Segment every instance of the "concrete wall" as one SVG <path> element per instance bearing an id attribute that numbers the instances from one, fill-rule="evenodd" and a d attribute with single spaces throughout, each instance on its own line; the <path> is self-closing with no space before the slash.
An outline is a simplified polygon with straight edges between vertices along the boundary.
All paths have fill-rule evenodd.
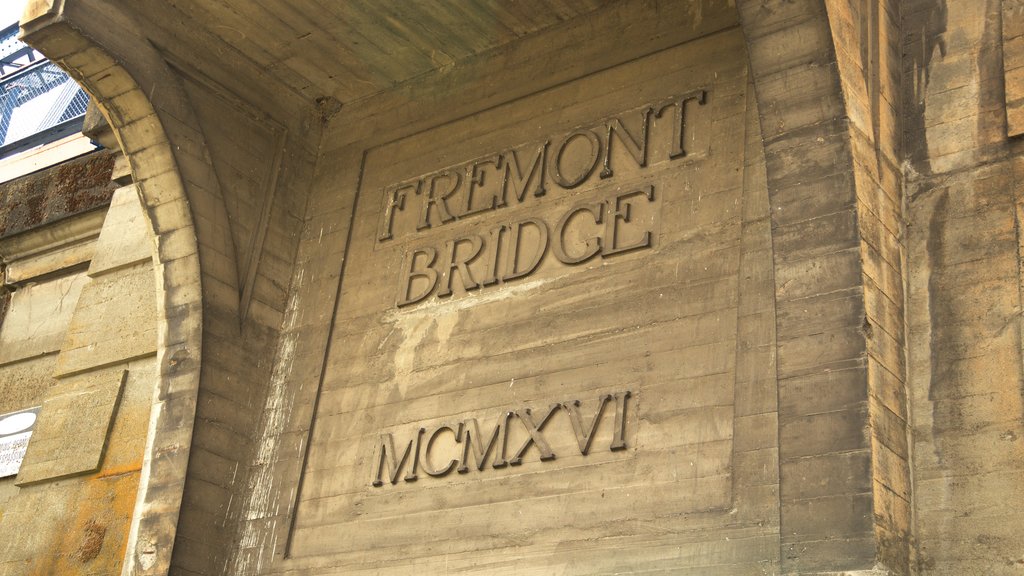
<path id="1" fill-rule="evenodd" d="M 274 3 L 199 3 L 35 2 L 25 26 L 29 39 L 71 71 L 99 101 L 128 160 L 157 242 L 157 394 L 140 494 L 124 564 L 130 574 L 524 573 L 861 574 L 1012 574 L 1021 566 L 1013 530 L 1020 521 L 1020 248 L 1016 178 L 1021 24 L 1016 2 L 800 0 L 581 3 L 542 25 L 477 4 L 421 13 L 417 7 L 330 9 Z M 443 472 L 439 462 L 467 463 L 457 447 L 506 413 L 510 460 L 524 444 L 522 463 Z M 478 204 L 499 183 L 522 178 L 535 188 L 512 206 Z M 131 270 L 115 266 L 69 282 L 124 285 Z M 71 345 L 57 364 L 63 375 L 87 370 Z M 539 149 L 550 168 L 532 184 L 524 169 Z M 678 135 L 669 130 L 674 97 L 690 116 Z M 631 188 L 651 191 L 629 197 L 631 216 L 608 207 Z M 636 136 L 649 126 L 650 162 L 640 161 Z M 591 452 L 573 421 L 597 424 Z M 83 311 L 75 337 L 105 322 Z M 543 256 L 520 277 L 517 257 Z M 626 240 L 637 242 L 627 254 L 607 254 Z"/>
<path id="2" fill-rule="evenodd" d="M 904 99 L 906 164 L 909 335 L 909 374 L 918 557 L 916 564 L 921 574 L 1016 574 L 1024 563 L 1018 530 L 1022 522 L 1024 452 L 1022 446 L 1024 403 L 1021 369 L 1020 141 L 1007 137 L 1007 104 L 1020 82 L 1004 72 L 1020 57 L 1017 45 L 1003 41 L 1004 25 L 1020 15 L 1015 2 L 955 2 L 920 0 L 904 6 Z"/>
<path id="3" fill-rule="evenodd" d="M 464 95 L 446 123 L 425 108 L 422 131 L 391 119 L 359 141 L 340 130 L 327 135 L 314 202 L 338 208 L 316 211 L 318 228 L 353 212 L 341 288 L 319 390 L 300 391 L 298 401 L 315 406 L 306 423 L 292 419 L 289 426 L 312 428 L 306 460 L 300 469 L 287 559 L 269 568 L 270 574 L 293 570 L 359 573 L 417 568 L 431 573 L 449 568 L 504 572 L 641 570 L 701 574 L 722 570 L 758 570 L 773 563 L 764 553 L 777 548 L 775 489 L 775 458 L 774 405 L 758 398 L 774 381 L 763 351 L 772 347 L 770 252 L 762 248 L 767 237 L 767 204 L 756 116 L 751 109 L 742 37 L 734 26 L 721 31 L 700 28 L 694 35 L 707 37 L 603 70 L 586 70 L 560 87 L 543 80 L 489 111 Z M 543 428 L 555 459 L 534 448 L 523 450 L 522 463 L 476 466 L 456 452 L 447 434 L 409 458 L 407 468 L 421 465 L 420 480 L 374 485 L 380 434 L 390 433 L 399 452 L 419 428 L 477 420 L 486 439 L 503 410 L 519 411 L 503 432 L 509 460 L 526 440 L 522 412 L 530 407 L 539 423 L 552 403 L 578 401 L 588 423 L 602 394 L 628 393 L 624 409 L 609 401 L 586 456 L 574 442 L 568 408 L 557 409 Z M 449 203 L 465 217 L 452 224 L 430 211 L 431 230 L 417 230 L 423 196 L 411 193 L 391 224 L 382 224 L 382 201 L 390 185 L 512 148 L 523 170 L 546 138 L 551 138 L 542 197 L 538 180 L 526 183 L 527 198 L 474 216 L 464 216 L 465 187 Z M 555 255 L 560 246 L 573 255 L 587 250 L 580 240 L 596 232 L 583 216 L 560 232 L 555 223 L 576 204 L 598 202 L 644 185 L 654 187 L 650 197 L 630 196 L 632 214 L 616 239 L 602 235 L 606 256 L 568 266 Z M 667 112 L 650 122 L 648 162 L 640 168 L 615 139 L 608 178 L 587 169 L 594 147 L 562 145 L 572 130 L 619 118 L 635 135 L 647 105 Z M 445 272 L 425 299 L 403 305 L 410 293 L 428 289 L 402 277 L 410 253 L 425 246 L 443 253 L 448 240 L 481 234 L 491 256 L 476 258 L 459 277 Z M 548 247 L 524 228 L 516 248 L 522 261 L 543 252 L 535 272 L 513 279 L 511 253 L 494 256 L 494 245 L 512 246 L 511 231 L 496 239 L 491 230 L 535 217 L 550 231 Z M 686 104 L 686 157 L 671 158 L 675 100 L 699 88 L 707 94 Z M 378 102 L 341 112 L 336 125 L 363 124 Z M 429 478 L 432 464 L 453 458 L 475 469 Z M 506 279 L 497 285 L 474 288 L 495 256 Z M 500 180 L 492 171 L 477 192 L 474 208 L 486 207 Z M 614 257 L 613 247 L 637 243 L 650 230 L 651 246 Z M 618 413 L 626 420 L 623 450 L 612 450 Z M 306 269 L 335 269 L 336 255 L 306 263 Z M 717 65 L 699 64 L 696 54 L 717 52 Z M 556 30 L 530 48 L 563 41 Z M 299 301 L 297 313 L 307 315 L 320 303 Z M 379 241 L 380 226 L 391 226 L 394 241 Z M 560 169 L 584 180 L 569 188 Z"/>
<path id="4" fill-rule="evenodd" d="M 39 407 L 37 420 L 18 474 L 0 480 L 0 573 L 15 575 L 72 574 L 109 574 L 121 571 L 140 484 L 155 389 L 156 307 L 151 235 L 134 186 L 116 188 L 110 177 L 115 154 L 102 151 L 4 184 L 4 234 L 0 239 L 0 259 L 4 267 L 4 291 L 10 291 L 10 302 L 0 322 L 0 413 Z"/>

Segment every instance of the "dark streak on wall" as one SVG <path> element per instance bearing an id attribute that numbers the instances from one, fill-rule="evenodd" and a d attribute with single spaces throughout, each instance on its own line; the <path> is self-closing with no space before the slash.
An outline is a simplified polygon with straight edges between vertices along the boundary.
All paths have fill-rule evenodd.
<path id="1" fill-rule="evenodd" d="M 945 37 L 948 23 L 948 12 L 945 0 L 920 0 L 908 3 L 903 9 L 904 47 L 905 59 L 909 61 L 911 68 L 904 83 L 906 137 L 904 142 L 907 158 L 918 173 L 927 174 L 931 172 L 925 128 L 926 89 L 930 79 L 933 60 L 937 55 L 941 60 L 947 56 L 947 45 Z"/>
<path id="2" fill-rule="evenodd" d="M 10 292 L 4 286 L 0 285 L 0 325 L 2 325 L 10 300 Z M 0 264 L 0 278 L 3 278 L 5 274 L 5 268 L 1 262 Z"/>

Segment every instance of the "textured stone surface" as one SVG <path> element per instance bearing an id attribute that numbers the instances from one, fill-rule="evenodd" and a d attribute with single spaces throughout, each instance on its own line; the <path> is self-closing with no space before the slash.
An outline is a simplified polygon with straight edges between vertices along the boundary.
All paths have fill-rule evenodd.
<path id="1" fill-rule="evenodd" d="M 56 359 L 56 355 L 47 355 L 4 366 L 0 383 L 0 411 L 7 412 L 30 406 L 35 406 L 41 404 L 43 398 L 53 383 L 52 374 Z"/>
<path id="2" fill-rule="evenodd" d="M 116 413 L 108 428 L 102 430 L 93 423 L 80 420 L 83 416 L 103 416 L 75 402 L 70 408 L 69 419 L 79 419 L 79 425 L 67 427 L 68 436 L 52 436 L 51 449 L 63 444 L 69 457 L 44 463 L 39 472 L 60 474 L 71 464 L 86 453 L 78 444 L 95 451 L 101 438 L 106 443 L 98 470 L 53 481 L 44 480 L 31 485 L 15 486 L 22 481 L 14 477 L 0 481 L 0 572 L 11 575 L 66 574 L 101 576 L 119 573 L 139 485 L 155 367 L 152 358 L 57 382 L 50 395 L 53 399 L 72 386 L 87 390 L 97 386 L 112 391 L 119 387 L 121 373 L 128 372 Z"/>
<path id="3" fill-rule="evenodd" d="M 929 2 L 918 0 L 908 4 L 905 19 L 909 31 L 922 30 L 931 58 L 905 58 L 905 74 L 929 80 L 914 85 L 915 93 L 905 98 L 906 141 L 911 162 L 907 180 L 910 219 L 908 228 L 909 384 L 917 529 L 917 570 L 924 575 L 1010 575 L 1020 573 L 1024 555 L 1015 534 L 1024 521 L 1024 486 L 1019 480 L 1024 472 L 1024 403 L 1021 346 L 1021 158 L 1017 143 L 1005 137 L 1019 130 L 1019 108 L 1020 2 L 997 3 Z M 933 23 L 940 18 L 947 27 L 938 29 Z M 1001 36 L 1003 61 L 998 60 Z"/>
<path id="4" fill-rule="evenodd" d="M 1019 0 L 1003 0 L 1002 5 L 1002 24 L 1001 37 L 1003 52 L 1003 62 L 1007 127 L 1007 135 L 1012 137 L 1024 134 L 1024 3 Z"/>
<path id="5" fill-rule="evenodd" d="M 869 574 L 999 575 L 1019 572 L 1021 395 L 1019 151 L 1012 141 L 1019 109 L 1019 2 L 806 0 L 501 4 L 326 7 L 284 3 L 79 3 L 68 0 L 65 17 L 34 37 L 79 73 L 104 103 L 125 147 L 156 232 L 166 311 L 152 464 L 129 560 L 140 574 L 482 573 Z M 736 92 L 707 157 L 676 171 L 652 163 L 648 184 L 684 192 L 663 200 L 654 249 L 568 268 L 548 258 L 532 276 L 503 285 L 429 298 L 394 310 L 403 249 L 446 248 L 445 240 L 478 232 L 597 197 L 589 184 L 520 208 L 508 220 L 491 213 L 378 242 L 382 189 L 395 179 L 435 173 L 549 135 L 555 148 L 568 131 L 631 108 L 609 106 L 702 76 L 675 77 L 665 70 L 724 66 L 712 92 L 749 70 L 752 85 Z M 581 391 L 612 391 L 607 379 L 638 384 L 634 452 L 579 455 L 562 412 L 549 425 L 560 457 L 540 463 L 534 446 L 521 466 L 369 487 L 351 479 L 372 480 L 373 431 L 394 433 L 531 405 L 536 413 Z M 632 479 L 666 479 L 671 470 L 683 496 Z M 652 446 L 669 440 L 678 462 L 649 456 Z M 83 523 L 82 558 L 102 531 Z M 690 43 L 707 49 L 663 63 Z M 738 56 L 721 46 L 726 35 L 744 48 Z M 724 345 L 688 356 L 704 339 Z M 712 365 L 722 370 L 693 377 L 689 370 Z M 627 270 L 620 285 L 601 274 Z M 274 147 L 264 127 L 282 128 Z M 418 207 L 429 190 L 405 198 Z M 658 285 L 680 269 L 687 278 Z"/>
<path id="6" fill-rule="evenodd" d="M 43 401 L 37 425 L 16 482 L 20 486 L 96 471 L 101 465 L 109 434 L 128 373 L 122 369 L 95 372 L 65 380 L 60 388 Z"/>
<path id="7" fill-rule="evenodd" d="M 115 154 L 105 151 L 71 160 L 51 169 L 41 171 L 3 184 L 4 193 L 0 197 L 0 236 L 12 234 L 49 222 L 53 222 L 74 214 L 84 212 L 109 203 L 114 187 L 110 181 L 110 176 Z"/>
<path id="8" fill-rule="evenodd" d="M 91 261 L 88 274 L 93 277 L 105 272 L 137 264 L 152 261 L 153 248 L 149 223 L 142 210 L 136 186 L 128 186 L 117 189 L 114 193 L 95 248 L 95 256 Z"/>
<path id="9" fill-rule="evenodd" d="M 66 275 L 77 272 L 87 264 L 94 254 L 94 246 L 106 212 L 101 208 L 66 218 L 41 228 L 0 239 L 0 256 L 4 263 L 4 282 L 13 289 L 30 281 L 53 279 L 56 275 Z"/>
<path id="10" fill-rule="evenodd" d="M 99 310 L 96 297 L 89 312 L 91 333 L 113 335 L 103 350 L 108 368 L 88 369 L 65 379 L 54 378 L 58 355 L 53 353 L 19 360 L 0 366 L 0 403 L 5 408 L 44 404 L 48 416 L 40 420 L 41 433 L 27 455 L 30 462 L 22 476 L 0 479 L 0 573 L 15 575 L 56 574 L 106 575 L 120 572 L 139 488 L 150 415 L 157 380 L 154 360 L 149 358 L 128 362 L 115 356 L 118 345 L 124 353 L 151 355 L 155 345 L 155 318 L 149 314 L 149 351 L 139 352 L 124 335 L 140 326 L 106 325 L 108 319 L 124 318 L 132 292 L 149 291 L 147 304 L 153 306 L 153 274 L 147 259 L 123 269 L 108 284 L 114 291 Z M 92 257 L 105 210 L 94 211 L 54 222 L 2 239 L 3 256 L 10 265 L 6 279 L 17 284 L 16 298 L 39 298 L 37 309 L 59 302 L 70 309 L 81 308 L 77 292 L 48 290 L 71 281 L 74 286 L 95 286 L 107 276 L 101 271 L 90 281 L 82 270 Z M 38 352 L 41 341 L 51 338 L 43 348 L 56 352 L 65 345 L 69 318 L 53 313 L 47 322 L 65 322 L 63 327 L 32 332 L 19 322 L 20 307 L 1 321 L 0 333 L 10 333 L 11 342 L 0 347 L 8 355 L 31 348 Z M 130 235 L 112 231 L 100 250 L 111 252 L 108 263 L 138 247 L 117 242 L 137 242 Z M 126 282 L 119 296 L 113 287 L 135 270 L 138 282 Z M 21 198 L 28 202 L 39 200 L 31 196 Z M 130 374 L 122 386 L 124 371 Z"/>
<path id="11" fill-rule="evenodd" d="M 55 375 L 69 374 L 151 354 L 156 351 L 156 301 L 151 267 L 142 266 L 114 271 L 91 279 L 83 291 L 61 345 Z"/>
<path id="12" fill-rule="evenodd" d="M 0 364 L 16 361 L 59 351 L 76 305 L 84 286 L 90 282 L 84 272 L 47 281 L 28 284 L 12 294 L 9 306 L 0 329 Z"/>

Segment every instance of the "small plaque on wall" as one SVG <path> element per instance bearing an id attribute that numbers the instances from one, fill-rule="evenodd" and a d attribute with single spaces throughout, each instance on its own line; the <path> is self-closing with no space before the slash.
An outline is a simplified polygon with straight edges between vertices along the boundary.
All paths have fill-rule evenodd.
<path id="1" fill-rule="evenodd" d="M 16 475 L 20 468 L 26 452 L 29 439 L 33 432 L 40 407 L 35 407 L 24 410 L 0 415 L 0 479 Z"/>

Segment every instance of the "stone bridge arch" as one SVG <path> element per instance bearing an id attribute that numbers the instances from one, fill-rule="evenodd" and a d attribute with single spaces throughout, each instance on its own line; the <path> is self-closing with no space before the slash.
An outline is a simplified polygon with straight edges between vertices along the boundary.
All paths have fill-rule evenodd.
<path id="1" fill-rule="evenodd" d="M 886 57 L 888 33 L 883 13 L 860 14 L 857 3 L 840 0 L 738 0 L 738 17 L 746 42 L 761 131 L 771 214 L 776 310 L 780 541 L 780 570 L 784 573 L 871 570 L 878 564 L 903 572 L 909 561 L 909 498 L 905 450 L 896 445 L 905 433 L 902 285 L 900 234 L 900 183 L 897 138 L 881 129 L 890 119 L 886 78 L 900 65 Z M 207 358 L 238 351 L 210 339 L 211 333 L 222 339 L 231 322 L 241 322 L 239 301 L 225 295 L 241 290 L 228 212 L 212 164 L 202 126 L 177 73 L 143 34 L 125 33 L 140 26 L 119 4 L 68 0 L 33 3 L 23 25 L 26 39 L 79 80 L 105 112 L 131 164 L 157 238 L 161 289 L 160 395 L 148 444 L 148 479 L 140 494 L 126 574 L 165 574 L 172 565 L 171 541 L 183 531 L 203 532 L 179 523 L 177 511 L 190 484 L 188 479 L 193 432 L 212 423 L 195 417 L 201 390 L 221 375 Z M 223 553 L 196 549 L 200 560 L 179 557 L 173 565 L 213 575 L 228 565 Z M 811 491 L 804 488 L 808 463 L 852 481 Z M 330 100 L 306 103 L 327 118 L 333 110 Z M 214 546 L 231 546 L 230 538 L 214 535 Z M 827 446 L 807 442 L 815 436 L 832 440 Z M 813 358 L 804 357 L 807 348 L 820 352 Z M 238 512 L 221 511 L 225 520 Z"/>
<path id="2" fill-rule="evenodd" d="M 207 161 L 201 129 L 176 76 L 148 42 L 125 31 L 138 30 L 138 23 L 115 11 L 92 12 L 78 2 L 30 3 L 22 21 L 23 37 L 68 71 L 83 86 L 105 115 L 128 161 L 154 234 L 158 307 L 158 348 L 159 382 L 155 383 L 154 400 L 145 451 L 143 474 L 132 522 L 125 564 L 125 574 L 166 574 L 169 568 L 189 460 L 201 376 L 204 314 L 203 277 L 215 277 L 224 282 L 234 282 L 234 274 L 214 274 L 200 267 L 200 243 L 205 249 L 231 254 L 221 237 L 214 233 L 197 234 L 191 206 L 196 203 L 214 207 L 201 213 L 209 228 L 226 225 L 224 208 L 216 209 L 219 191 L 216 180 L 203 173 L 202 164 Z"/>

